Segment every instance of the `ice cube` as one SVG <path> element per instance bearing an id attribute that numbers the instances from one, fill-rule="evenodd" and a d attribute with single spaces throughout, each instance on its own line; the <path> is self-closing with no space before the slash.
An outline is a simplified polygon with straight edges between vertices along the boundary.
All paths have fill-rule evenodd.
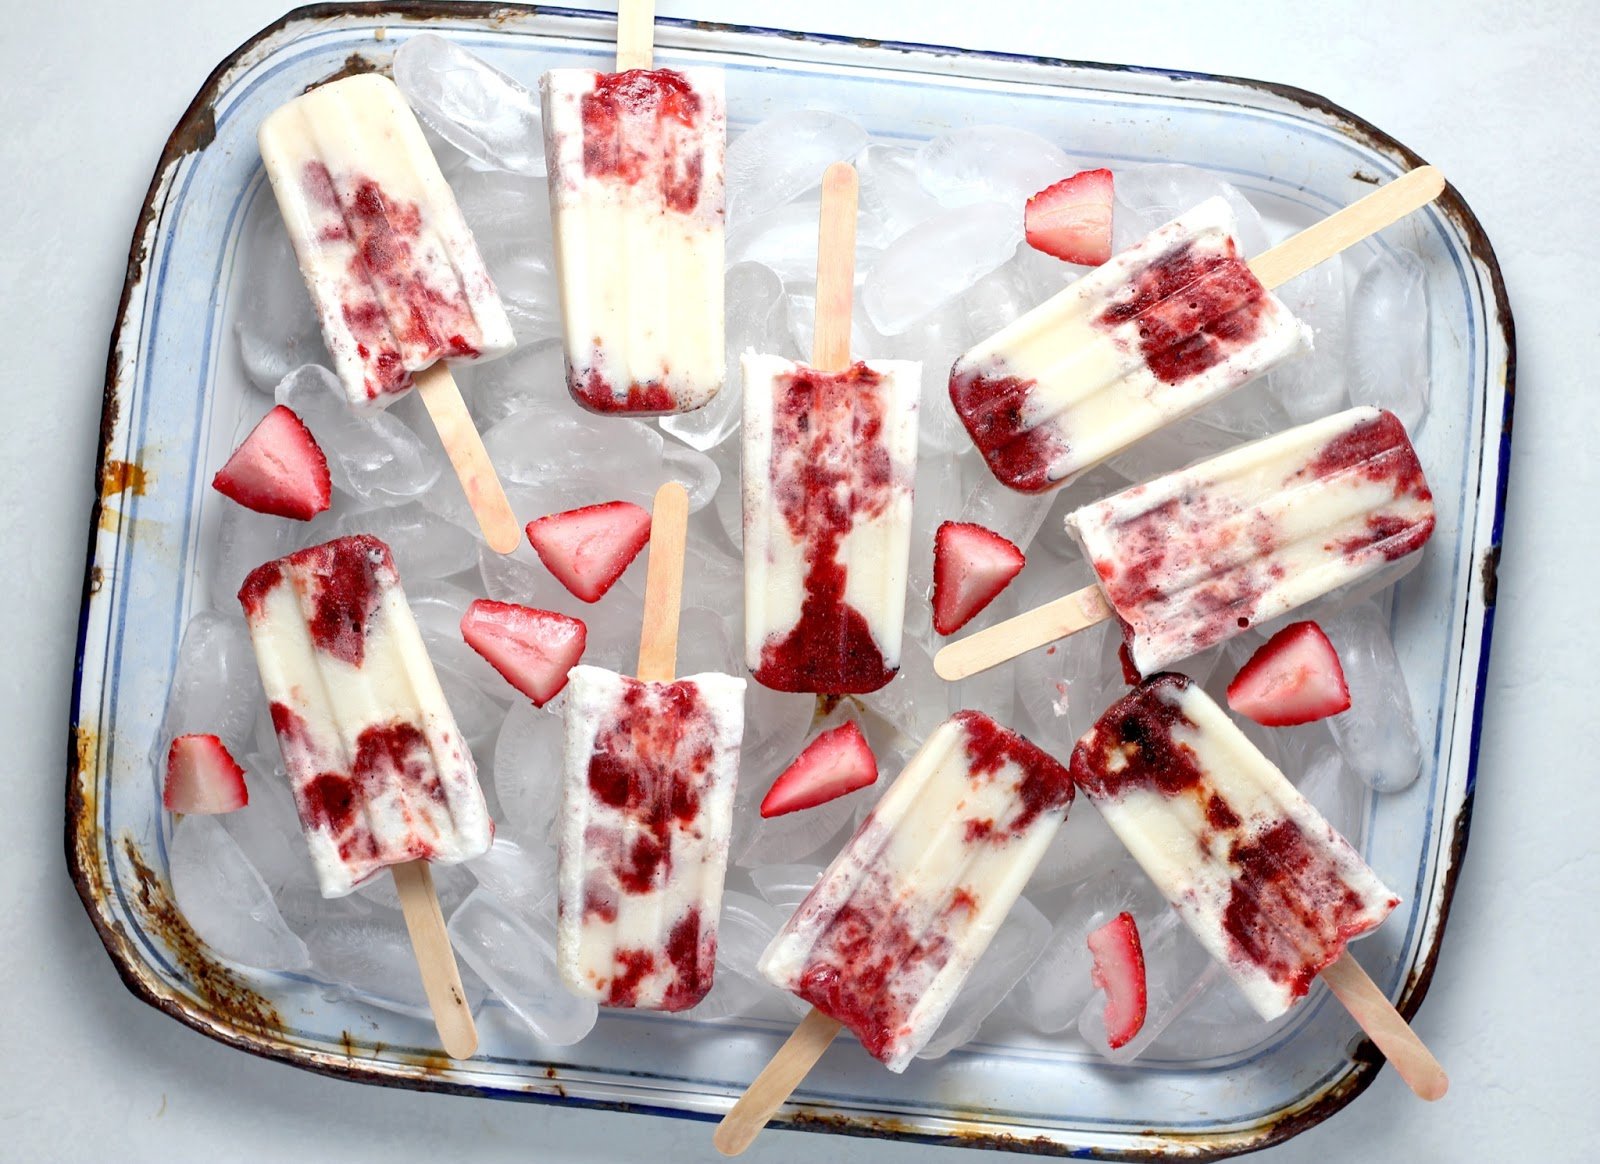
<path id="1" fill-rule="evenodd" d="M 188 815 L 179 820 L 168 846 L 171 879 L 175 903 L 201 939 L 221 956 L 239 964 L 265 970 L 300 970 L 311 964 L 306 944 L 287 927 L 268 887 L 222 824 L 212 815 Z"/>
<path id="2" fill-rule="evenodd" d="M 308 365 L 291 371 L 276 387 L 275 399 L 295 412 L 311 431 L 327 457 L 332 483 L 343 492 L 367 502 L 385 504 L 410 498 L 429 490 L 438 480 L 443 462 L 431 456 L 415 433 L 398 418 L 379 412 L 359 416 L 347 408 L 342 389 L 333 373 L 318 365 Z"/>
<path id="3" fill-rule="evenodd" d="M 960 295 L 1011 258 L 1022 238 L 1020 209 L 991 202 L 980 202 L 939 213 L 906 232 L 872 261 L 864 257 L 861 261 L 866 274 L 861 293 L 866 312 L 879 332 L 893 336 Z"/>
<path id="4" fill-rule="evenodd" d="M 969 1042 L 977 1033 L 982 1024 L 1037 960 L 1051 934 L 1050 923 L 1026 898 L 1019 898 L 996 932 L 994 937 L 971 971 L 934 1036 L 917 1056 L 923 1059 L 936 1059 Z"/>
<path id="5" fill-rule="evenodd" d="M 1012 1005 L 1033 1030 L 1046 1034 L 1060 1032 L 1072 1025 L 1096 991 L 1091 979 L 1092 956 L 1087 945 L 1087 935 L 1125 911 L 1147 918 L 1158 918 L 1167 907 L 1130 859 L 1121 854 L 1102 867 L 1102 872 L 1080 884 L 1072 893 L 1054 923 L 1037 961 L 1018 983 L 1012 997 Z M 1076 808 L 1069 815 L 1069 823 L 1080 815 L 1098 819 L 1097 813 Z"/>
<path id="6" fill-rule="evenodd" d="M 252 512 L 230 501 L 223 501 L 213 552 L 214 566 L 208 593 L 212 607 L 229 611 L 239 609 L 237 593 L 246 576 L 259 565 L 288 553 L 295 547 L 297 532 L 302 523 L 279 517 Z"/>
<path id="7" fill-rule="evenodd" d="M 498 903 L 530 924 L 551 904 L 557 889 L 557 857 L 554 849 L 536 839 L 522 843 L 508 835 L 508 829 L 499 830 L 489 851 L 466 865 L 484 891 L 492 895 Z"/>
<path id="8" fill-rule="evenodd" d="M 289 889 L 318 892 L 316 876 L 307 851 L 286 777 L 277 766 L 278 753 L 275 740 L 269 757 L 253 755 L 243 759 L 250 799 L 247 806 L 218 818 L 275 899 Z"/>
<path id="9" fill-rule="evenodd" d="M 833 162 L 853 158 L 867 142 L 865 130 L 841 115 L 820 110 L 804 109 L 781 112 L 758 123 L 729 141 L 725 161 L 727 218 L 730 228 L 776 209 L 819 185 L 824 171 Z M 812 211 L 813 254 L 816 221 Z"/>
<path id="10" fill-rule="evenodd" d="M 1252 390 L 1263 388 L 1275 397 L 1291 423 L 1300 424 L 1339 411 L 1346 404 L 1347 320 L 1342 256 L 1334 255 L 1278 289 L 1276 293 L 1290 311 L 1313 329 L 1313 347 L 1271 371 L 1263 380 L 1247 386 L 1218 404 L 1241 398 L 1246 404 L 1256 396 Z M 1268 416 L 1273 427 L 1240 430 L 1251 436 L 1263 435 L 1283 426 Z M 1213 415 L 1213 409 L 1208 409 L 1201 415 Z"/>
<path id="11" fill-rule="evenodd" d="M 953 130 L 928 141 L 918 150 L 914 168 L 923 188 L 948 207 L 963 207 L 980 203 L 998 203 L 1007 208 L 1019 226 L 1026 200 L 1035 193 L 1081 169 L 1059 147 L 1031 132 L 1001 125 L 986 125 Z"/>
<path id="12" fill-rule="evenodd" d="M 275 202 L 263 182 L 250 209 L 236 259 L 241 294 L 234 327 L 239 343 L 241 360 L 251 385 L 269 395 L 287 373 L 303 365 L 329 362 L 315 310 L 300 273 L 289 236 Z"/>
<path id="13" fill-rule="evenodd" d="M 1222 973 L 1216 962 L 1205 953 L 1173 910 L 1166 908 L 1154 915 L 1136 913 L 1146 970 L 1147 1008 L 1144 1026 L 1129 1042 L 1117 1049 L 1110 1048 L 1104 1020 L 1104 998 L 1097 990 L 1078 1015 L 1077 1029 L 1090 1048 L 1112 1063 L 1129 1064 L 1153 1044 L 1180 1014 L 1195 1003 Z"/>
<path id="14" fill-rule="evenodd" d="M 564 725 L 561 717 L 519 698 L 506 715 L 496 743 L 492 779 L 504 818 L 519 835 L 553 845 L 561 797 L 564 744 Z"/>
<path id="15" fill-rule="evenodd" d="M 332 997 L 351 1000 L 432 1023 L 432 1017 L 416 958 L 402 916 L 381 911 L 365 916 L 326 905 L 302 934 L 311 956 L 314 970 L 329 982 Z M 461 967 L 462 984 L 469 1010 L 476 1011 L 481 1005 L 485 994 L 483 981 L 469 967 Z"/>
<path id="16" fill-rule="evenodd" d="M 881 226 L 883 230 L 877 245 L 886 245 L 917 224 L 940 210 L 942 205 L 920 185 L 916 168 L 917 152 L 908 148 L 875 142 L 866 146 L 855 161 L 859 177 L 859 206 Z"/>
<path id="17" fill-rule="evenodd" d="M 462 959 L 542 1042 L 554 1046 L 572 1045 L 586 1036 L 596 1023 L 599 1009 L 592 999 L 578 997 L 563 985 L 556 966 L 553 909 L 540 912 L 536 924 L 505 907 L 491 893 L 479 888 L 450 917 L 448 930 L 453 947 Z"/>
<path id="18" fill-rule="evenodd" d="M 1204 170 L 1182 164 L 1159 163 L 1119 168 L 1115 174 L 1115 205 L 1113 217 L 1113 238 L 1115 251 L 1126 249 L 1152 231 L 1214 196 L 1223 196 L 1234 211 L 1238 224 L 1238 238 L 1244 255 L 1251 258 L 1267 249 L 1268 235 L 1259 213 L 1239 190 L 1221 178 Z"/>
<path id="19" fill-rule="evenodd" d="M 195 615 L 185 627 L 159 733 L 155 739 L 151 757 L 159 780 L 164 773 L 167 752 L 173 737 L 194 733 L 218 735 L 236 758 L 245 754 L 252 742 L 258 710 L 265 701 L 247 627 L 240 614 L 203 611 Z"/>
<path id="20" fill-rule="evenodd" d="M 1352 294 L 1349 309 L 1349 340 L 1350 396 L 1353 403 L 1374 405 L 1394 412 L 1414 437 L 1426 415 L 1429 396 L 1429 317 L 1425 273 L 1421 261 L 1408 250 L 1384 251 L 1364 269 Z"/>
<path id="21" fill-rule="evenodd" d="M 441 35 L 423 33 L 409 37 L 394 54 L 393 77 L 411 107 L 425 124 L 472 159 L 491 167 L 539 177 L 546 175 L 540 100 L 519 83 Z"/>
<path id="22" fill-rule="evenodd" d="M 785 916 L 792 914 L 821 877 L 824 870 L 822 865 L 788 863 L 763 865 L 751 871 L 751 879 L 762 899 Z"/>
<path id="23" fill-rule="evenodd" d="M 561 344 L 555 340 L 522 345 L 503 358 L 479 365 L 461 367 L 454 374 L 481 431 L 486 431 L 510 417 L 523 412 L 561 412 L 578 407 L 571 400 L 566 387 L 564 356 Z"/>
<path id="24" fill-rule="evenodd" d="M 465 529 L 432 512 L 416 500 L 396 507 L 354 512 L 342 516 L 335 522 L 334 537 L 360 533 L 370 534 L 390 545 L 397 569 L 405 582 L 442 579 L 473 568 L 479 558 L 477 540 Z"/>
<path id="25" fill-rule="evenodd" d="M 1410 785 L 1421 772 L 1422 750 L 1411 697 L 1390 637 L 1387 618 L 1375 603 L 1365 601 L 1322 623 L 1338 654 L 1350 690 L 1351 708 L 1326 722 L 1352 770 L 1364 783 L 1381 792 L 1397 791 Z"/>

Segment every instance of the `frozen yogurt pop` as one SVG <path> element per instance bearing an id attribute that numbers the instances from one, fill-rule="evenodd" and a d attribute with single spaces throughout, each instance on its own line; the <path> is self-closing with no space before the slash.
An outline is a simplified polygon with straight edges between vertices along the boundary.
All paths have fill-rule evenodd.
<path id="1" fill-rule="evenodd" d="M 1310 333 L 1270 290 L 1425 204 L 1443 190 L 1444 180 L 1435 168 L 1422 166 L 1251 261 L 1240 254 L 1233 213 L 1222 197 L 1210 199 L 1154 232 L 962 355 L 951 368 L 950 393 L 954 407 L 996 478 L 1021 492 L 1042 492 L 1059 486 L 1167 424 L 1193 413 L 1309 346 Z"/>
<path id="2" fill-rule="evenodd" d="M 446 1027 L 464 1021 L 466 1035 L 476 1042 L 428 871 L 428 862 L 459 863 L 484 854 L 492 843 L 493 829 L 477 779 L 473 760 L 443 694 L 385 544 L 372 536 L 354 534 L 261 565 L 247 577 L 239 593 L 308 848 L 324 896 L 341 897 L 384 868 L 392 868 L 436 1018 L 451 1055 L 464 1048 Z"/>
<path id="3" fill-rule="evenodd" d="M 977 711 L 961 711 L 933 732 L 770 945 L 758 965 L 764 976 L 816 1008 L 720 1125 L 715 1144 L 724 1153 L 741 1152 L 800 1081 L 843 1024 L 851 1028 L 870 1055 L 901 1072 L 934 1035 L 972 969 L 984 953 L 1065 818 L 1074 794 L 1067 768 L 1038 747 Z"/>
<path id="4" fill-rule="evenodd" d="M 1263 1020 L 1278 1017 L 1305 996 L 1316 977 L 1323 974 L 1343 1000 L 1347 986 L 1360 995 L 1351 1012 L 1361 1021 L 1376 989 L 1347 952 L 1347 943 L 1376 929 L 1399 902 L 1353 849 L 1203 691 L 1183 675 L 1162 672 L 1111 706 L 1077 744 L 1071 760 L 1072 777 L 1210 955 L 1220 963 Z M 1379 993 L 1378 1017 L 1391 1016 L 1381 1032 L 1367 1029 L 1423 1098 L 1438 1098 L 1446 1087 L 1443 1072 Z"/>
<path id="5" fill-rule="evenodd" d="M 849 352 L 856 182 L 854 168 L 839 162 L 824 177 L 818 268 L 817 322 L 811 366 L 770 355 L 744 356 L 743 485 L 746 662 L 758 682 L 777 690 L 834 694 L 871 692 L 889 683 L 899 668 L 910 543 L 913 482 L 916 469 L 920 364 L 893 360 L 851 362 Z"/>
<path id="6" fill-rule="evenodd" d="M 257 134 L 263 161 L 322 327 L 323 336 L 350 405 L 358 409 L 383 408 L 415 386 L 419 390 L 491 546 L 508 553 L 520 542 L 520 530 L 448 368 L 449 362 L 468 363 L 500 356 L 516 346 L 506 314 L 468 227 L 413 114 L 392 82 L 377 74 L 362 74 L 319 86 L 264 119 Z"/>
<path id="7" fill-rule="evenodd" d="M 541 85 L 550 197 L 563 316 L 567 385 L 575 401 L 594 412 L 643 415 L 683 412 L 704 406 L 721 388 L 725 375 L 723 290 L 724 158 L 726 131 L 722 70 L 707 68 L 651 69 L 651 4 L 624 3 L 620 17 L 616 73 L 563 67 L 545 73 Z"/>
<path id="8" fill-rule="evenodd" d="M 557 964 L 564 982 L 573 991 L 606 1006 L 675 1011 L 695 1006 L 711 988 L 743 726 L 745 680 L 714 672 L 673 680 L 687 500 L 681 485 L 669 482 L 656 495 L 638 679 L 584 664 L 572 669 L 567 696 L 562 821 L 559 855 Z"/>
<path id="9" fill-rule="evenodd" d="M 1128 662 L 1139 674 L 1149 674 L 1337 589 L 1416 560 L 1435 527 L 1434 503 L 1419 460 L 1401 422 L 1390 412 L 1360 406 L 1249 444 L 1082 507 L 1065 518 L 1100 580 L 1093 585 L 944 647 L 935 658 L 936 671 L 947 679 L 963 678 L 1114 615 L 1122 622 Z"/>

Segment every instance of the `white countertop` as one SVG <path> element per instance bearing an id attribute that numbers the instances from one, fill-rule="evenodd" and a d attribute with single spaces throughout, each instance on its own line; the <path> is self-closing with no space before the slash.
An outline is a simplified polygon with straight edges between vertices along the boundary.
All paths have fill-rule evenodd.
<path id="1" fill-rule="evenodd" d="M 661 0 L 661 14 L 1204 71 L 1286 82 L 1317 92 L 1367 118 L 1445 169 L 1494 240 L 1515 312 L 1518 344 L 1516 434 L 1472 839 L 1435 978 L 1416 1027 L 1451 1071 L 1454 1087 L 1441 1105 L 1416 1102 L 1389 1070 L 1345 1112 L 1265 1156 L 1280 1164 L 1338 1158 L 1421 1161 L 1593 1159 L 1600 1109 L 1592 1094 L 1600 1020 L 1588 995 L 1597 947 L 1592 888 L 1581 877 L 1600 868 L 1600 732 L 1594 662 L 1600 635 L 1590 605 L 1599 559 L 1600 326 L 1592 283 L 1600 258 L 1593 208 L 1600 181 L 1600 92 L 1589 51 L 1600 36 L 1600 6 L 1579 0 L 1512 7 L 1501 3 L 1196 4 L 1189 0 L 1118 6 L 1024 0 L 905 3 Z M 68 881 L 61 845 L 69 693 L 105 359 L 134 218 L 166 136 L 216 62 L 280 13 L 284 0 L 125 0 L 115 6 L 13 3 L 1 31 L 0 332 L 16 353 L 3 392 L 12 409 L 0 431 L 0 547 L 14 601 L 4 609 L 4 731 L 17 798 L 14 841 L 0 848 L 6 939 L 0 946 L 5 1063 L 0 1091 L 0 1158 L 23 1160 L 418 1160 L 668 1161 L 711 1159 L 708 1124 L 421 1094 L 339 1083 L 223 1048 L 136 1001 L 120 984 Z M 940 1150 L 883 1142 L 769 1132 L 748 1159 L 894 1162 L 927 1159 Z M 942 1150 L 951 1162 L 1009 1157 Z"/>

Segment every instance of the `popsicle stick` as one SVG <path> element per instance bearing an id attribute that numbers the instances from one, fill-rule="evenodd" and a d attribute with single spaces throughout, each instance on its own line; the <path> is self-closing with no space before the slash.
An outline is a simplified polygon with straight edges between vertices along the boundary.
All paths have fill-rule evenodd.
<path id="1" fill-rule="evenodd" d="M 478 1039 L 427 862 L 418 860 L 394 866 L 391 870 L 433 1018 L 444 1050 L 453 1059 L 470 1059 L 477 1049 Z"/>
<path id="2" fill-rule="evenodd" d="M 1312 267 L 1385 228 L 1436 198 L 1446 186 L 1442 171 L 1432 166 L 1423 166 L 1404 175 L 1249 261 L 1248 266 L 1268 289 L 1280 286 Z"/>
<path id="3" fill-rule="evenodd" d="M 666 682 L 674 678 L 687 531 L 688 499 L 684 486 L 670 480 L 659 488 L 654 497 L 640 648 L 637 675 L 640 680 Z"/>
<path id="4" fill-rule="evenodd" d="M 934 663 L 935 673 L 948 681 L 956 681 L 984 671 L 1034 649 L 1104 621 L 1114 614 L 1097 583 L 1086 587 L 949 644 L 936 653 Z"/>
<path id="5" fill-rule="evenodd" d="M 469 504 L 490 547 L 500 554 L 510 554 L 520 545 L 522 532 L 492 463 L 447 364 L 442 360 L 426 369 L 412 374 L 412 379 L 434 424 L 447 455 L 455 470 Z"/>
<path id="6" fill-rule="evenodd" d="M 653 63 L 653 36 L 654 0 L 622 0 L 619 11 L 618 24 L 616 71 L 621 72 L 634 69 L 650 69 Z"/>
<path id="7" fill-rule="evenodd" d="M 1419 1098 L 1433 1102 L 1443 1097 L 1448 1089 L 1448 1078 L 1441 1065 L 1347 949 L 1334 963 L 1323 970 L 1321 975 L 1341 1003 L 1382 1052 L 1401 1077 Z"/>
<path id="8" fill-rule="evenodd" d="M 747 1149 L 820 1058 L 840 1030 L 842 1023 L 813 1008 L 722 1120 L 713 1136 L 714 1147 L 725 1156 L 739 1155 Z"/>
<path id="9" fill-rule="evenodd" d="M 842 371 L 850 367 L 850 349 L 858 191 L 859 187 L 857 172 L 849 163 L 838 162 L 829 166 L 823 177 L 819 227 L 816 290 L 816 314 L 811 364 L 814 368 L 824 371 Z"/>

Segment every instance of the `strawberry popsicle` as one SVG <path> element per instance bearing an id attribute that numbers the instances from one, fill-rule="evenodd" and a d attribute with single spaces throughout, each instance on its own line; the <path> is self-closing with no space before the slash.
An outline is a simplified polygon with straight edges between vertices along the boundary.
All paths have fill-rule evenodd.
<path id="1" fill-rule="evenodd" d="M 949 378 L 952 403 L 997 480 L 1025 493 L 1055 488 L 1156 430 L 1221 397 L 1310 345 L 1310 333 L 1270 291 L 1426 204 L 1444 190 L 1444 178 L 1436 168 L 1422 165 L 1249 261 L 1240 255 L 1232 210 L 1220 196 L 1202 203 L 1088 274 L 957 359 Z"/>
<path id="2" fill-rule="evenodd" d="M 823 175 L 819 228 L 816 315 L 810 366 L 771 356 L 748 355 L 743 359 L 744 395 L 742 482 L 746 610 L 746 662 L 759 683 L 778 690 L 835 694 L 871 692 L 889 683 L 899 668 L 917 450 L 920 364 L 906 361 L 851 361 L 850 348 L 858 178 L 849 163 L 834 163 Z"/>
<path id="3" fill-rule="evenodd" d="M 362 74 L 315 88 L 266 117 L 257 133 L 262 157 L 322 327 L 324 339 L 352 407 L 384 407 L 412 388 L 411 375 L 443 360 L 470 362 L 500 356 L 515 346 L 507 316 L 462 215 L 415 118 L 394 83 L 377 74 Z"/>
<path id="4" fill-rule="evenodd" d="M 1065 818 L 1074 793 L 1066 768 L 1033 744 L 979 712 L 963 710 L 935 730 L 764 953 L 759 968 L 767 978 L 853 1030 L 869 1053 L 899 1073 L 931 1038 Z"/>
<path id="5" fill-rule="evenodd" d="M 1375 929 L 1400 902 L 1352 848 L 1200 688 L 1182 675 L 1162 672 L 1114 704 L 1079 741 L 1071 758 L 1071 775 L 1208 952 L 1225 968 L 1256 1011 L 1270 1021 L 1305 996 L 1314 978 L 1341 958 L 1348 942 Z"/>
<path id="6" fill-rule="evenodd" d="M 1363 406 L 1283 432 L 1085 506 L 1066 517 L 1124 627 L 1129 656 L 1140 674 L 1148 674 L 1420 552 L 1435 527 L 1432 495 L 1402 423 L 1391 413 Z"/>
<path id="7" fill-rule="evenodd" d="M 1260 440 L 1089 504 L 1065 519 L 1098 576 L 1098 583 L 948 645 L 935 656 L 936 671 L 947 680 L 963 678 L 1115 615 L 1122 621 L 1128 662 L 1140 674 L 1149 674 L 1335 590 L 1355 585 L 1388 570 L 1391 579 L 1415 561 L 1435 528 L 1432 494 L 1404 427 L 1392 413 L 1360 406 Z"/>
<path id="8" fill-rule="evenodd" d="M 747 663 L 758 682 L 781 691 L 863 694 L 885 686 L 898 670 L 903 625 L 918 431 L 919 365 L 903 361 L 859 361 L 841 371 L 826 371 L 773 356 L 744 356 L 743 491 Z"/>
<path id="9" fill-rule="evenodd" d="M 570 990 L 609 1006 L 675 1011 L 695 1006 L 711 988 L 743 728 L 745 680 L 714 672 L 673 680 L 689 505 L 683 486 L 670 481 L 657 490 L 653 510 L 637 679 L 581 664 L 571 671 L 568 692 L 558 884 L 558 970 Z"/>
<path id="10" fill-rule="evenodd" d="M 470 753 L 441 690 L 386 545 L 372 536 L 354 535 L 305 549 L 257 568 L 246 579 L 239 593 L 309 850 L 324 897 L 342 897 L 382 868 L 416 860 L 456 863 L 482 855 L 491 845 L 493 831 Z"/>
<path id="11" fill-rule="evenodd" d="M 616 73 L 561 68 L 545 73 L 541 83 L 551 206 L 564 325 L 567 383 L 574 400 L 591 411 L 639 416 L 683 412 L 702 407 L 719 391 L 724 380 L 723 295 L 724 156 L 726 123 L 721 69 L 620 68 Z"/>
<path id="12" fill-rule="evenodd" d="M 675 1011 L 695 1006 L 711 987 L 742 731 L 744 680 L 713 672 L 666 682 L 646 682 L 582 664 L 570 673 L 566 712 L 565 790 L 560 847 L 558 965 L 568 988 L 608 1006 Z"/>
<path id="13" fill-rule="evenodd" d="M 956 410 L 997 479 L 1018 490 L 1038 493 L 1055 487 L 1144 436 L 1218 398 L 1309 345 L 1310 332 L 1263 286 L 1239 254 L 1234 216 L 1226 201 L 1216 196 L 1160 228 L 961 356 L 952 368 L 949 391 Z"/>

